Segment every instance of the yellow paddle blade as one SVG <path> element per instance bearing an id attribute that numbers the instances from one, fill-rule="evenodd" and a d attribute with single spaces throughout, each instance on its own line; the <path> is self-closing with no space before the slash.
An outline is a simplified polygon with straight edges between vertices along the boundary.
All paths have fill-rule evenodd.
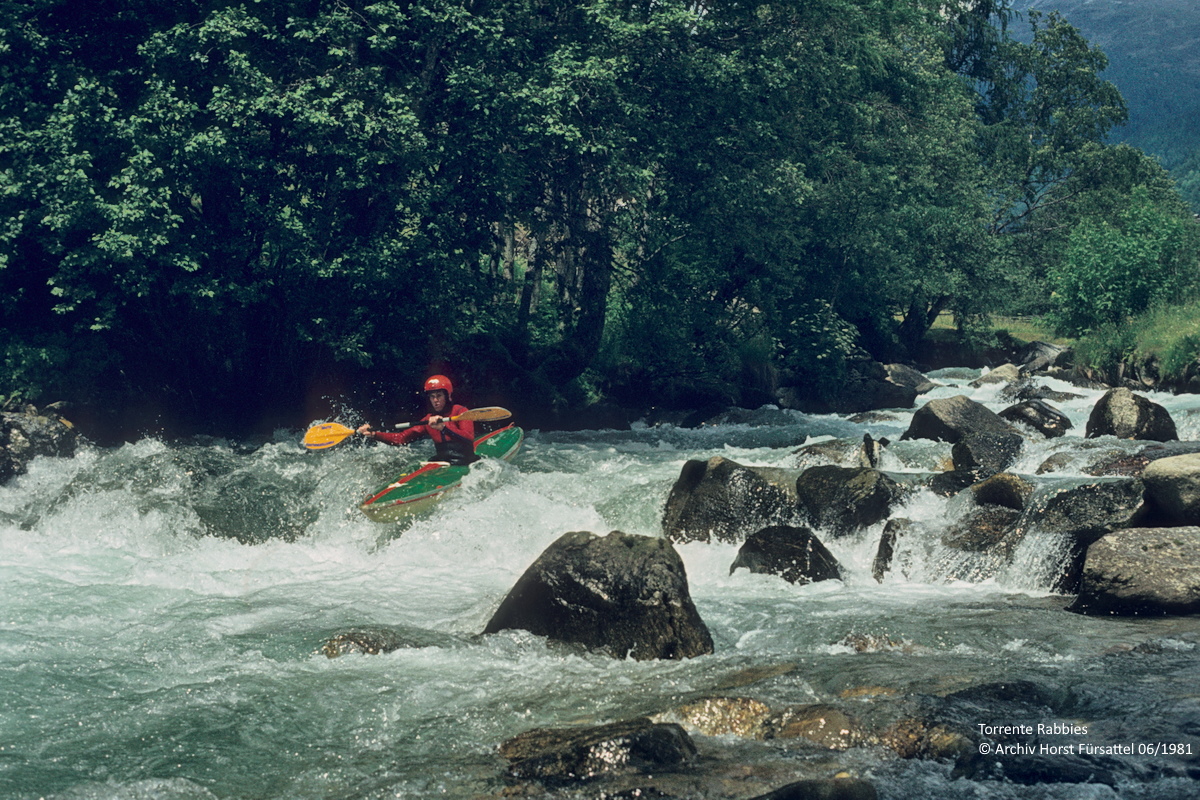
<path id="1" fill-rule="evenodd" d="M 473 409 L 451 418 L 456 420 L 477 421 L 491 421 L 509 418 L 512 416 L 511 412 L 501 407 L 484 407 Z"/>
<path id="2" fill-rule="evenodd" d="M 310 450 L 318 450 L 327 449 L 338 444 L 349 436 L 354 434 L 356 430 L 334 422 L 315 424 L 307 430 L 303 440 L 304 446 Z"/>

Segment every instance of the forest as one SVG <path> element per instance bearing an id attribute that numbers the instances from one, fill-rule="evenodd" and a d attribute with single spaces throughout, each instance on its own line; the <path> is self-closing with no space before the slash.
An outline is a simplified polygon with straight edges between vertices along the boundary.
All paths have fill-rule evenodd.
<path id="1" fill-rule="evenodd" d="M 967 339 L 991 313 L 1045 315 L 1063 334 L 1080 335 L 1189 294 L 1196 282 L 1200 236 L 1192 213 L 1157 160 L 1109 136 L 1127 118 L 1123 97 L 1103 75 L 1107 58 L 1058 14 L 1015 14 L 1008 0 L 688 0 L 267 0 L 252 3 L 223 0 L 0 0 L 0 351 L 0 395 L 10 403 L 66 400 L 105 427 L 234 434 L 303 423 L 337 404 L 404 417 L 429 371 L 449 373 L 468 402 L 510 405 L 534 425 L 584 417 L 599 406 L 678 408 L 771 402 L 779 384 L 805 386 L 817 403 L 861 360 L 914 362 L 933 322 L 948 311 Z"/>

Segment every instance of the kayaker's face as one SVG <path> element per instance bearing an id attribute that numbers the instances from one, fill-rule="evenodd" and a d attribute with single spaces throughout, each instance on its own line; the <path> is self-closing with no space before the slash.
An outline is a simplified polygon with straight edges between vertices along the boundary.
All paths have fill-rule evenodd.
<path id="1" fill-rule="evenodd" d="M 428 393 L 428 399 L 431 407 L 435 413 L 440 413 L 445 409 L 447 402 L 446 392 L 442 390 L 435 390 Z"/>

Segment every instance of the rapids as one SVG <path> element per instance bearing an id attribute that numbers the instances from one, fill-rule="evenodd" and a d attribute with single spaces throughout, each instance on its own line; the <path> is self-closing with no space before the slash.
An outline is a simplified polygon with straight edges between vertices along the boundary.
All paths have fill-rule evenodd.
<path id="1" fill-rule="evenodd" d="M 362 518 L 354 507 L 368 491 L 414 461 L 413 453 L 352 442 L 322 453 L 305 453 L 294 430 L 257 445 L 220 441 L 176 445 L 148 438 L 111 449 L 88 448 L 72 459 L 41 459 L 0 493 L 0 797 L 15 800 L 422 798 L 500 797 L 505 788 L 499 743 L 533 727 L 603 722 L 665 711 L 695 697 L 725 693 L 757 697 L 773 706 L 828 701 L 860 686 L 936 696 L 992 681 L 1030 680 L 1059 693 L 1068 712 L 1017 720 L 981 710 L 978 725 L 1057 723 L 1087 725 L 1090 745 L 1184 743 L 1200 754 L 1200 621 L 1191 618 L 1121 619 L 1083 617 L 1063 610 L 1072 599 L 1047 589 L 1060 549 L 1031 536 L 1016 567 L 979 583 L 948 579 L 962 567 L 934 540 L 906 555 L 910 569 L 876 584 L 870 573 L 880 528 L 858 538 L 826 542 L 848 570 L 847 579 L 800 587 L 742 570 L 729 575 L 735 545 L 692 543 L 680 546 L 694 601 L 715 639 L 715 654 L 682 662 L 634 662 L 581 652 L 519 632 L 478 635 L 507 591 L 548 544 L 572 529 L 659 535 L 663 502 L 685 459 L 722 455 L 742 463 L 799 469 L 798 445 L 827 438 L 890 437 L 881 469 L 903 473 L 938 469 L 950 447 L 931 442 L 897 442 L 913 411 L 890 412 L 865 423 L 763 408 L 735 423 L 684 429 L 667 425 L 580 433 L 532 432 L 513 463 L 482 462 L 439 509 L 406 525 L 379 526 Z M 1116 755 L 1110 760 L 1119 785 L 954 779 L 949 762 L 903 760 L 876 747 L 831 754 L 793 741 L 764 743 L 696 736 L 720 780 L 688 797 L 748 798 L 797 779 L 845 770 L 874 782 L 881 798 L 1182 798 L 1200 795 L 1196 756 Z M 1047 380 L 1052 388 L 1084 395 L 1059 406 L 1076 425 L 1066 438 L 1028 444 L 1016 471 L 1030 475 L 1056 451 L 1130 445 L 1081 439 L 1096 393 Z M 410 645 L 385 655 L 325 658 L 320 646 L 337 631 L 368 625 L 394 627 Z M 932 375 L 945 385 L 917 401 L 965 393 L 999 411 L 999 387 L 967 388 L 978 372 L 957 370 Z M 955 502 L 922 490 L 900 513 L 936 529 L 960 513 Z M 1200 397 L 1150 394 L 1173 414 L 1183 439 L 1200 439 Z M 844 642 L 850 635 L 890 644 L 860 652 Z M 585 789 L 554 796 L 597 797 Z"/>

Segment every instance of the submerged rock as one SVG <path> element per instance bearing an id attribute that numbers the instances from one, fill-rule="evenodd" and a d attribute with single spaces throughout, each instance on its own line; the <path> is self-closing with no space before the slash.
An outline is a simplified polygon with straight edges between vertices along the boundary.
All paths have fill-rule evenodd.
<path id="1" fill-rule="evenodd" d="M 507 629 L 523 629 L 542 636 L 609 652 L 616 658 L 631 656 L 637 660 L 689 658 L 713 652 L 713 639 L 690 598 L 684 564 L 667 540 L 613 531 L 603 538 L 587 532 L 570 532 L 553 542 L 517 581 L 484 630 L 485 635 Z"/>
<path id="2" fill-rule="evenodd" d="M 802 585 L 842 577 L 840 567 L 836 559 L 809 528 L 788 526 L 772 526 L 752 534 L 742 546 L 729 570 L 731 574 L 739 568 L 748 568 L 751 573 L 779 575 L 790 583 Z"/>
<path id="3" fill-rule="evenodd" d="M 664 534 L 672 542 L 709 541 L 740 542 L 750 532 L 769 524 L 788 521 L 794 514 L 794 504 L 788 492 L 754 470 L 717 455 L 707 461 L 690 460 L 685 463 L 667 498 L 663 519 Z"/>
<path id="4" fill-rule="evenodd" d="M 786 785 L 763 795 L 756 796 L 750 800 L 877 800 L 878 795 L 874 785 L 865 780 L 851 777 L 835 777 L 827 779 L 808 779 Z"/>
<path id="5" fill-rule="evenodd" d="M 1125 388 L 1116 388 L 1103 395 L 1093 408 L 1086 425 L 1086 438 L 1092 438 L 1109 435 L 1125 439 L 1167 441 L 1178 439 L 1176 426 L 1168 411 L 1162 406 Z"/>
<path id="6" fill-rule="evenodd" d="M 654 723 L 645 717 L 593 727 L 544 729 L 531 730 L 506 741 L 500 747 L 500 755 L 510 761 L 509 777 L 524 780 L 534 780 L 553 785 L 569 784 L 605 775 L 625 773 L 646 773 L 679 767 L 693 760 L 697 753 L 694 743 L 682 727 L 673 723 Z"/>
<path id="7" fill-rule="evenodd" d="M 833 536 L 849 535 L 886 519 L 893 504 L 901 497 L 900 486 L 880 471 L 867 468 L 848 468 L 833 466 L 819 466 L 806 469 L 798 478 L 796 484 L 797 504 L 802 515 L 814 527 L 828 531 Z"/>
<path id="8" fill-rule="evenodd" d="M 763 739 L 802 738 L 833 750 L 845 750 L 866 742 L 867 736 L 861 723 L 853 716 L 835 706 L 823 704 L 815 704 L 790 707 L 774 714 L 763 722 Z"/>
<path id="9" fill-rule="evenodd" d="M 679 707 L 669 712 L 651 717 L 654 722 L 677 722 L 689 730 L 708 736 L 735 735 L 745 737 L 755 737 L 759 735 L 761 725 L 771 713 L 770 707 L 761 701 L 742 697 L 714 697 L 699 700 Z"/>
<path id="10" fill-rule="evenodd" d="M 1134 615 L 1188 615 L 1200 613 L 1200 526 L 1170 528 L 1130 528 L 1105 535 L 1088 547 L 1077 599 L 1071 610 L 1089 614 Z"/>

